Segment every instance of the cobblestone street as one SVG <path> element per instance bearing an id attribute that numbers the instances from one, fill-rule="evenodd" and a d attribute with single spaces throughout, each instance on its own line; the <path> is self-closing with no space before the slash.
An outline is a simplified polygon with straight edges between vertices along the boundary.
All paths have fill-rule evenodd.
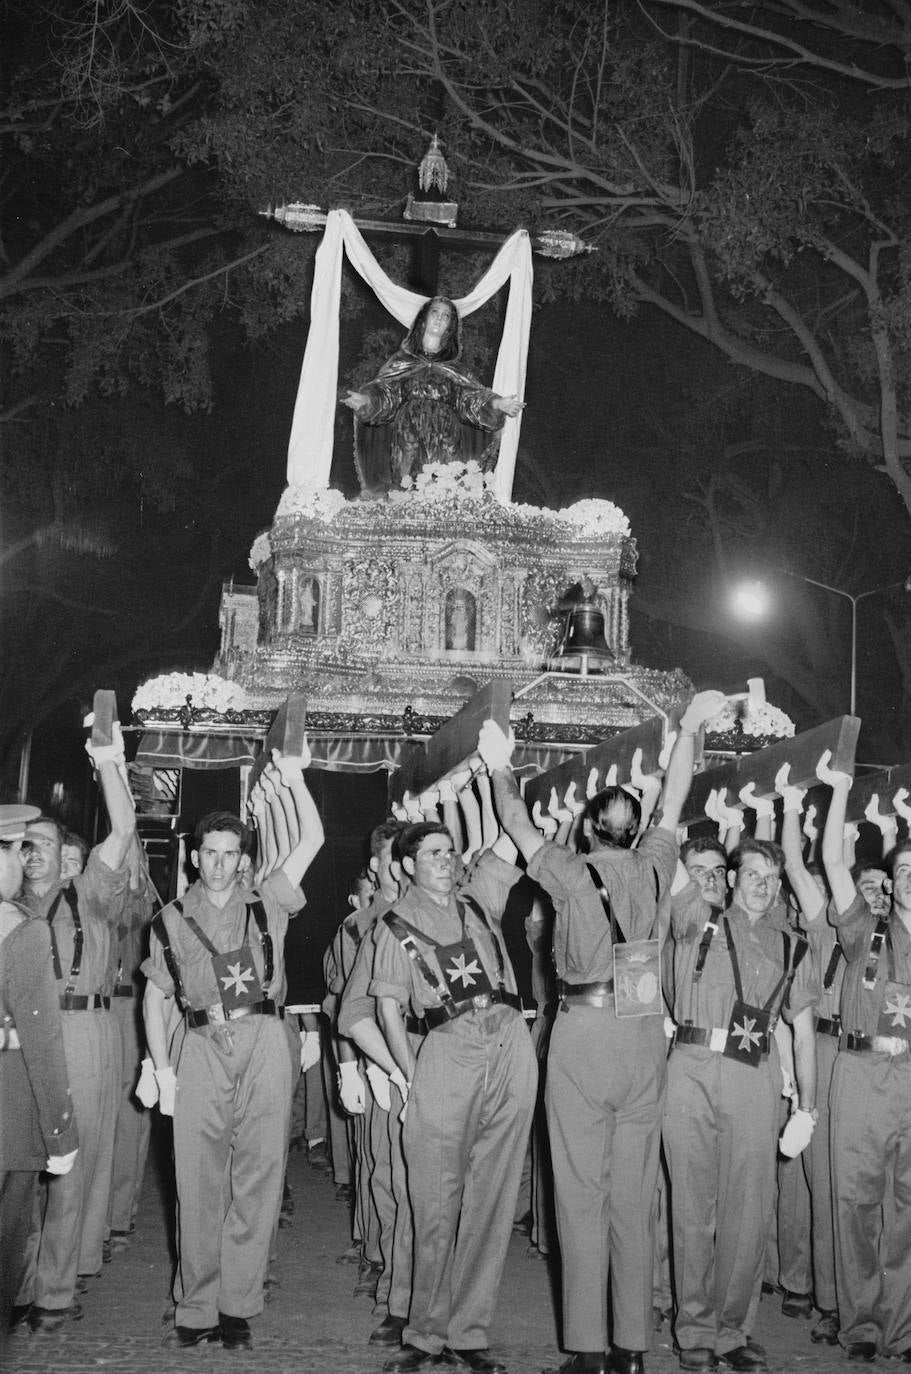
<path id="1" fill-rule="evenodd" d="M 90 1284 L 81 1298 L 84 1316 L 57 1336 L 18 1334 L 8 1342 L 5 1374 L 122 1374 L 157 1374 L 202 1364 L 208 1369 L 228 1367 L 237 1374 L 380 1374 L 384 1353 L 367 1345 L 368 1334 L 377 1323 L 369 1299 L 353 1297 L 356 1268 L 334 1262 L 348 1244 L 346 1208 L 335 1200 L 332 1180 L 310 1168 L 303 1154 L 292 1154 L 288 1171 L 295 1204 L 293 1228 L 279 1232 L 278 1285 L 263 1315 L 251 1321 L 254 1348 L 241 1354 L 210 1345 L 183 1352 L 161 1342 L 171 1323 L 166 1317 L 171 1270 L 166 1201 L 151 1159 L 134 1238 Z M 506 1361 L 511 1374 L 532 1374 L 561 1362 L 557 1344 L 555 1308 L 546 1264 L 528 1257 L 525 1239 L 513 1236 L 491 1344 Z M 808 1338 L 811 1323 L 782 1317 L 779 1297 L 763 1298 L 755 1338 L 766 1347 L 773 1371 L 829 1371 L 849 1368 L 840 1349 L 813 1346 Z M 670 1374 L 680 1369 L 666 1326 L 646 1359 L 646 1374 Z M 894 1363 L 879 1359 L 870 1369 L 896 1368 Z"/>

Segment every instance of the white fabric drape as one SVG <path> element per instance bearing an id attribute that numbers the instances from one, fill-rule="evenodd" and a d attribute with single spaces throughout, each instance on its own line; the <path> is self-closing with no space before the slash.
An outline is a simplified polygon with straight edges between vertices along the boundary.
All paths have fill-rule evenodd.
<path id="1" fill-rule="evenodd" d="M 329 486 L 338 385 L 339 319 L 343 252 L 392 316 L 407 329 L 428 297 L 399 286 L 383 272 L 348 211 L 329 211 L 324 235 L 316 254 L 310 325 L 291 429 L 287 472 L 288 484 L 324 488 Z M 504 243 L 487 272 L 468 295 L 454 302 L 462 318 L 484 305 L 507 281 L 510 285 L 505 321 L 492 386 L 498 395 L 524 395 L 531 316 L 533 270 L 528 232 L 519 229 Z M 522 415 L 506 419 L 502 432 L 495 481 L 498 500 L 510 501 Z"/>

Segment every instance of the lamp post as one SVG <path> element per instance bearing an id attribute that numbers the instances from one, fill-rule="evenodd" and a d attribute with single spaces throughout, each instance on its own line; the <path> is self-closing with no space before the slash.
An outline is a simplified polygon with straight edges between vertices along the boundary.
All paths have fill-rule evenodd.
<path id="1" fill-rule="evenodd" d="M 911 593 L 911 577 L 859 593 L 854 594 L 799 573 L 783 569 L 785 575 L 839 596 L 851 603 L 850 700 L 850 715 L 856 715 L 857 643 L 857 604 L 864 599 L 900 587 Z M 762 582 L 753 582 L 735 590 L 734 600 L 739 610 L 752 618 L 762 617 L 767 605 L 767 594 Z"/>

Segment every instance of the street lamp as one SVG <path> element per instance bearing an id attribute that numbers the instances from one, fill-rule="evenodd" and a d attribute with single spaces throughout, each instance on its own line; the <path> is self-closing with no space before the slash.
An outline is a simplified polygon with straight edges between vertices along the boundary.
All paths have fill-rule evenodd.
<path id="1" fill-rule="evenodd" d="M 864 599 L 900 587 L 911 593 L 911 575 L 902 581 L 897 581 L 877 588 L 854 594 L 804 575 L 783 568 L 784 575 L 832 593 L 851 602 L 851 644 L 850 715 L 856 715 L 857 637 L 857 603 Z M 766 612 L 769 600 L 767 590 L 761 582 L 753 581 L 735 589 L 732 600 L 735 608 L 740 614 L 750 619 L 760 619 Z"/>

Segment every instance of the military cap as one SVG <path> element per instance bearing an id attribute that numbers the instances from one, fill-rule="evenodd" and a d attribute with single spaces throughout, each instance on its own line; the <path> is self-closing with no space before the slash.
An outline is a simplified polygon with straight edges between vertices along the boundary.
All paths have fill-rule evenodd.
<path id="1" fill-rule="evenodd" d="M 30 805 L 8 804 L 0 804 L 0 842 L 8 842 L 24 839 L 27 825 L 36 820 L 41 814 L 39 808 Z"/>

